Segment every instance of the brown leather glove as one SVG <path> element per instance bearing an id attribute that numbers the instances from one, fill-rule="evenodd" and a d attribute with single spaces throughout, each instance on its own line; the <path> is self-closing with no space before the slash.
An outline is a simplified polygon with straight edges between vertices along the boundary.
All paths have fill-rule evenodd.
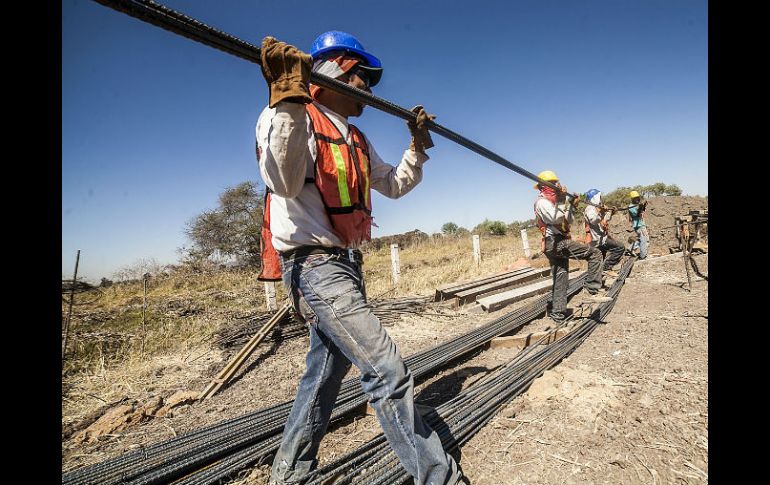
<path id="1" fill-rule="evenodd" d="M 269 36 L 263 39 L 261 50 L 261 69 L 264 77 L 268 84 L 270 93 L 269 98 L 269 104 L 271 108 L 281 101 L 285 101 L 306 104 L 312 101 L 309 91 L 309 83 L 312 66 L 312 60 L 311 56 L 294 47 Z"/>
<path id="2" fill-rule="evenodd" d="M 417 115 L 417 120 L 414 122 L 407 122 L 408 127 L 412 136 L 409 148 L 415 151 L 425 153 L 425 150 L 434 146 L 429 132 L 423 123 L 427 120 L 432 120 L 436 118 L 436 116 L 427 113 L 422 105 L 416 105 L 411 111 Z"/>

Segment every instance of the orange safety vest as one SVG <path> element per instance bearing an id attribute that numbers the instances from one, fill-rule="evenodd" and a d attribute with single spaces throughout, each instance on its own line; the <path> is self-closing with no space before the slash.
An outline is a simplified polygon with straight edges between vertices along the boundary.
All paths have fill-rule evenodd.
<path id="1" fill-rule="evenodd" d="M 592 241 L 592 236 L 589 224 L 587 220 L 585 222 L 585 244 L 590 244 Z"/>
<path id="2" fill-rule="evenodd" d="M 319 191 L 333 230 L 346 247 L 371 240 L 371 226 L 370 153 L 363 134 L 353 125 L 349 123 L 349 135 L 347 141 L 327 115 L 314 105 L 310 103 L 305 106 L 311 122 L 311 128 L 316 141 L 317 150 L 314 179 L 307 179 L 306 183 L 314 183 Z M 266 197 L 261 241 L 262 255 L 262 270 L 257 279 L 263 281 L 276 281 L 281 279 L 280 259 L 278 253 L 272 245 L 269 212 L 270 192 L 268 188 Z"/>
<path id="3" fill-rule="evenodd" d="M 541 233 L 541 243 L 540 248 L 541 252 L 545 253 L 545 240 L 547 224 L 542 221 L 536 210 L 537 198 L 534 204 L 534 208 L 536 223 Z M 563 221 L 561 229 L 564 234 L 565 239 L 571 239 L 570 230 L 570 225 Z M 556 199 L 552 199 L 551 197 L 546 196 L 544 197 L 555 205 L 556 205 Z"/>

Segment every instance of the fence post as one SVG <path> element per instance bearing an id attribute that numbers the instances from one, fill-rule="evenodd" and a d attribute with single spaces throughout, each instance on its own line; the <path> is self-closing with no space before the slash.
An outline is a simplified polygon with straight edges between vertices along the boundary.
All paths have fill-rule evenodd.
<path id="1" fill-rule="evenodd" d="M 527 229 L 521 229 L 520 234 L 521 234 L 522 244 L 525 256 L 525 257 L 529 258 L 531 257 L 531 253 L 528 242 L 528 238 Z"/>
<path id="2" fill-rule="evenodd" d="M 398 244 L 391 244 L 390 248 L 391 248 L 392 275 L 394 285 L 398 285 L 400 278 L 400 269 L 399 248 Z"/>
<path id="3" fill-rule="evenodd" d="M 473 254 L 476 266 L 478 267 L 480 264 L 481 259 L 480 244 L 480 236 L 478 235 L 473 235 Z"/>
<path id="4" fill-rule="evenodd" d="M 76 258 L 76 262 L 75 267 L 70 294 L 69 306 L 67 319 L 65 325 L 65 332 L 64 339 L 62 345 L 62 366 L 63 366 L 66 350 L 69 329 L 71 317 L 74 298 L 75 287 L 77 282 L 77 276 L 79 261 L 80 254 L 80 250 L 78 249 Z"/>
<path id="5" fill-rule="evenodd" d="M 142 336 L 141 353 L 142 357 L 144 356 L 146 336 L 146 318 L 147 296 L 147 281 L 150 276 L 149 272 L 143 275 L 143 296 L 142 319 Z"/>
<path id="6" fill-rule="evenodd" d="M 273 311 L 277 309 L 276 297 L 275 282 L 271 281 L 264 281 L 264 287 L 267 311 Z"/>

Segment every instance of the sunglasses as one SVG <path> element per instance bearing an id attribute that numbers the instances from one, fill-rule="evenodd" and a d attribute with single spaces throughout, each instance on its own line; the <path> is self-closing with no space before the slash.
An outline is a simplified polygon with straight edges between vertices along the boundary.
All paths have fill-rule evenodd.
<path id="1" fill-rule="evenodd" d="M 349 71 L 348 70 L 347 77 L 348 82 L 352 77 L 354 75 L 360 78 L 364 82 L 366 87 L 370 89 L 371 81 L 369 75 L 365 70 L 358 67 L 355 67 Z"/>

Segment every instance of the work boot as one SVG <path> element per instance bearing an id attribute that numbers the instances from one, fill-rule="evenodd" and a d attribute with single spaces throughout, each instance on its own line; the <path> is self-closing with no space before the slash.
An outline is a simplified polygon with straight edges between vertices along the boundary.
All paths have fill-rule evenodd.
<path id="1" fill-rule="evenodd" d="M 609 302 L 614 300 L 610 297 L 606 295 L 606 290 L 602 289 L 598 290 L 593 290 L 589 289 L 587 290 L 589 294 L 587 300 L 592 302 L 599 303 L 604 303 Z"/>
<path id="2" fill-rule="evenodd" d="M 572 315 L 573 311 L 569 309 L 565 309 L 563 312 L 560 312 L 552 313 L 549 315 L 552 320 L 553 321 L 558 324 L 562 323 Z"/>

